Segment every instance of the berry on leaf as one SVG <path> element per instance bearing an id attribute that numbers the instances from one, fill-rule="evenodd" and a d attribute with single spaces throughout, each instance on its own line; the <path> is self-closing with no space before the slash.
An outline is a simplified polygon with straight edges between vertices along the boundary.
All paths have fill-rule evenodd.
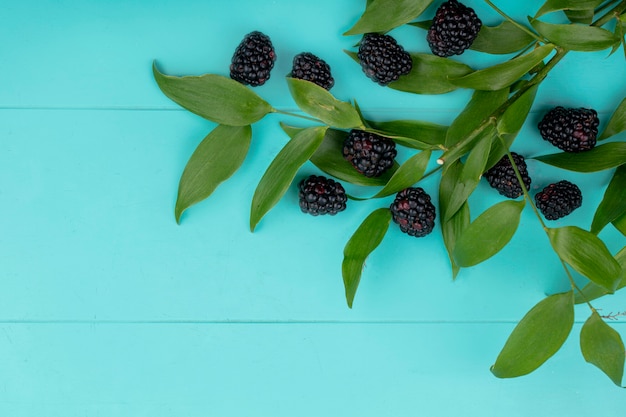
<path id="1" fill-rule="evenodd" d="M 433 54 L 442 57 L 447 57 L 461 54 L 472 45 L 482 27 L 482 23 L 472 8 L 467 7 L 456 0 L 449 0 L 442 4 L 437 10 L 431 26 L 427 34 L 427 41 Z"/>
<path id="2" fill-rule="evenodd" d="M 578 186 L 566 180 L 563 180 L 556 183 L 552 183 L 546 187 L 540 192 L 535 195 L 535 202 L 537 207 L 547 220 L 556 220 L 568 215 L 582 205 L 582 194 Z"/>
<path id="3" fill-rule="evenodd" d="M 331 74 L 330 66 L 323 60 L 311 53 L 306 52 L 297 55 L 294 57 L 291 75 L 294 78 L 300 79 L 312 82 L 329 91 L 334 85 L 334 79 Z"/>
<path id="4" fill-rule="evenodd" d="M 596 110 L 584 108 L 566 108 L 558 106 L 548 112 L 539 123 L 538 126 L 542 138 L 562 150 L 566 152 L 576 153 L 590 150 L 595 147 L 598 130 L 599 121 Z"/>
<path id="5" fill-rule="evenodd" d="M 246 35 L 236 49 L 231 61 L 230 70 L 230 77 L 235 80 L 245 85 L 260 86 L 264 84 L 270 77 L 270 73 L 273 67 L 276 56 L 273 46 L 269 37 L 261 32 L 255 31 Z"/>
<path id="6" fill-rule="evenodd" d="M 364 73 L 371 79 L 379 84 L 384 86 L 394 81 L 398 80 L 400 76 L 408 74 L 412 68 L 412 60 L 410 54 L 403 49 L 392 36 L 373 33 L 369 33 L 364 35 L 359 46 L 358 57 Z"/>
<path id="7" fill-rule="evenodd" d="M 513 199 L 521 196 L 523 192 L 513 167 L 507 155 L 505 155 L 491 168 L 486 171 L 484 175 L 491 187 L 495 189 L 502 195 Z M 527 191 L 531 183 L 531 179 L 528 174 L 527 167 L 524 157 L 514 152 L 510 152 L 519 171 Z"/>
<path id="8" fill-rule="evenodd" d="M 429 234 L 433 231 L 435 224 L 436 210 L 434 206 L 431 202 L 431 198 L 421 187 L 410 187 L 398 193 L 390 207 L 393 221 L 398 224 L 402 232 L 415 237 L 423 237 Z"/>
<path id="9" fill-rule="evenodd" d="M 332 179 L 321 176 L 312 175 L 299 182 L 299 204 L 302 212 L 310 214 L 314 216 L 327 214 L 333 215 L 346 209 L 347 196 L 342 185 Z"/>
<path id="10" fill-rule="evenodd" d="M 394 160 L 397 154 L 395 144 L 391 139 L 372 133 L 360 130 L 352 129 L 344 141 L 343 148 L 343 157 L 353 165 L 355 169 L 367 177 L 377 177 L 393 166 Z"/>

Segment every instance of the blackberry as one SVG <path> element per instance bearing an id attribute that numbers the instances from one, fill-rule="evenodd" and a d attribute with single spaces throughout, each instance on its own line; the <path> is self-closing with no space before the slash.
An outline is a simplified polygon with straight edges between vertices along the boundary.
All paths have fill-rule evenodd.
<path id="1" fill-rule="evenodd" d="M 354 129 L 352 129 L 344 141 L 343 148 L 343 157 L 353 165 L 355 169 L 367 177 L 377 177 L 393 166 L 394 160 L 397 154 L 395 143 L 390 139 L 376 134 Z"/>
<path id="2" fill-rule="evenodd" d="M 347 196 L 342 185 L 332 179 L 321 176 L 312 175 L 299 182 L 299 204 L 302 212 L 310 214 L 314 216 L 328 214 L 333 215 L 346 209 Z"/>
<path id="3" fill-rule="evenodd" d="M 393 221 L 398 224 L 402 232 L 409 234 L 410 236 L 421 237 L 428 235 L 433 231 L 435 224 L 436 210 L 434 206 L 431 202 L 431 198 L 422 188 L 416 187 L 410 187 L 398 193 L 390 207 L 392 215 Z"/>
<path id="4" fill-rule="evenodd" d="M 582 205 L 582 194 L 578 186 L 566 180 L 563 180 L 556 183 L 551 184 L 546 187 L 540 192 L 535 195 L 535 202 L 537 207 L 542 213 L 547 220 L 556 220 L 569 214 Z"/>
<path id="5" fill-rule="evenodd" d="M 558 106 L 548 112 L 539 123 L 538 126 L 542 138 L 564 151 L 575 153 L 591 150 L 595 146 L 598 129 L 599 121 L 596 110 L 584 108 L 566 108 Z"/>
<path id="6" fill-rule="evenodd" d="M 492 188 L 495 188 L 500 194 L 510 198 L 516 198 L 524 193 L 520 185 L 512 165 L 507 155 L 505 155 L 490 169 L 486 171 L 484 175 Z M 528 191 L 531 183 L 531 179 L 528 174 L 527 167 L 524 157 L 516 153 L 510 152 L 522 177 L 525 186 Z"/>
<path id="7" fill-rule="evenodd" d="M 408 74 L 412 68 L 412 59 L 408 52 L 405 51 L 402 46 L 398 45 L 395 39 L 392 36 L 373 33 L 368 33 L 363 36 L 359 47 L 358 56 L 362 68 L 367 77 L 383 86 L 397 80 L 402 75 Z"/>
<path id="8" fill-rule="evenodd" d="M 235 80 L 245 85 L 260 86 L 264 84 L 270 77 L 270 71 L 272 70 L 276 56 L 273 46 L 269 37 L 261 32 L 255 31 L 246 35 L 236 49 L 231 61 L 230 70 L 230 77 Z"/>
<path id="9" fill-rule="evenodd" d="M 291 75 L 294 78 L 300 79 L 312 82 L 329 91 L 334 85 L 334 79 L 331 74 L 330 66 L 323 60 L 311 53 L 306 52 L 299 54 L 294 57 Z"/>
<path id="10" fill-rule="evenodd" d="M 437 10 L 431 26 L 427 34 L 427 41 L 433 54 L 442 57 L 448 57 L 454 55 L 459 55 L 469 48 L 476 38 L 481 28 L 482 23 L 475 13 L 473 9 L 466 6 L 455 0 L 449 0 L 441 5 Z"/>

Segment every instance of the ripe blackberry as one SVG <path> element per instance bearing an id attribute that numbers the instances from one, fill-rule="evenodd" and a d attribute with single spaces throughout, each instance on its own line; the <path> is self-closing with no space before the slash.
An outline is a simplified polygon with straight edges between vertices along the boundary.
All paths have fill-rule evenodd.
<path id="1" fill-rule="evenodd" d="M 569 214 L 582 205 L 582 194 L 578 186 L 566 180 L 563 180 L 556 183 L 551 184 L 546 187 L 540 192 L 535 195 L 535 202 L 537 207 L 542 213 L 547 220 L 556 220 Z"/>
<path id="2" fill-rule="evenodd" d="M 410 236 L 421 237 L 428 235 L 434 228 L 435 224 L 436 210 L 434 206 L 431 202 L 431 198 L 422 188 L 416 187 L 410 187 L 398 193 L 390 207 L 392 215 L 393 221 L 398 224 L 402 232 L 409 234 Z"/>
<path id="3" fill-rule="evenodd" d="M 299 182 L 299 204 L 302 212 L 310 214 L 314 216 L 328 214 L 333 215 L 346 209 L 347 196 L 342 185 L 332 179 L 321 176 L 312 175 Z"/>
<path id="4" fill-rule="evenodd" d="M 599 121 L 596 110 L 584 108 L 566 108 L 558 106 L 548 112 L 539 123 L 538 126 L 541 136 L 555 146 L 567 152 L 571 152 L 576 153 L 590 150 L 595 146 L 598 129 Z"/>
<path id="5" fill-rule="evenodd" d="M 433 54 L 442 57 L 448 57 L 454 55 L 460 55 L 473 43 L 481 28 L 482 23 L 475 13 L 473 9 L 466 6 L 455 0 L 449 0 L 441 5 L 437 10 L 431 26 L 427 34 L 427 40 Z"/>
<path id="6" fill-rule="evenodd" d="M 520 185 L 512 165 L 507 155 L 505 155 L 490 169 L 486 171 L 484 175 L 492 188 L 495 188 L 500 194 L 510 198 L 516 198 L 524 193 Z M 528 174 L 527 167 L 524 157 L 516 153 L 510 152 L 522 177 L 525 186 L 528 191 L 531 183 L 531 179 Z"/>
<path id="7" fill-rule="evenodd" d="M 294 57 L 291 75 L 294 78 L 310 81 L 329 91 L 334 85 L 334 79 L 331 74 L 330 66 L 323 60 L 311 53 L 306 52 L 299 54 Z"/>
<path id="8" fill-rule="evenodd" d="M 352 129 L 346 138 L 343 145 L 343 157 L 353 165 L 355 169 L 367 177 L 375 177 L 379 176 L 388 169 L 392 167 L 397 153 L 395 143 L 390 139 L 376 134 L 354 129 Z"/>
<path id="9" fill-rule="evenodd" d="M 230 70 L 230 77 L 235 80 L 245 85 L 258 86 L 263 85 L 270 77 L 270 71 L 272 70 L 276 56 L 273 46 L 269 37 L 261 32 L 255 31 L 246 35 L 236 49 L 231 61 Z"/>
<path id="10" fill-rule="evenodd" d="M 408 74 L 412 68 L 412 59 L 408 52 L 405 51 L 402 46 L 398 45 L 395 39 L 392 36 L 373 33 L 369 33 L 364 35 L 361 41 L 358 53 L 358 57 L 362 68 L 367 77 L 383 86 L 397 80 L 402 75 Z"/>

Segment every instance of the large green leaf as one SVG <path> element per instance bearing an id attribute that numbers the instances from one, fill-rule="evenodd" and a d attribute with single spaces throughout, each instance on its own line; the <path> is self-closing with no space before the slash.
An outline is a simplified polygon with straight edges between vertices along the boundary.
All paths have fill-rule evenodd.
<path id="1" fill-rule="evenodd" d="M 620 335 L 606 323 L 603 320 L 596 311 L 593 311 L 581 330 L 580 339 L 580 345 L 582 353 L 586 361 L 594 365 L 604 372 L 616 385 L 621 386 L 623 376 L 625 360 L 625 347 Z"/>
<path id="2" fill-rule="evenodd" d="M 417 183 L 423 176 L 429 161 L 431 155 L 431 151 L 425 150 L 414 155 L 402 164 L 399 168 L 393 175 L 387 184 L 376 194 L 371 198 L 382 198 L 396 193 Z"/>
<path id="3" fill-rule="evenodd" d="M 578 23 L 588 25 L 592 23 L 594 15 L 594 10 L 564 10 L 564 12 L 570 22 L 574 23 Z"/>
<path id="4" fill-rule="evenodd" d="M 212 132 L 203 139 L 191 156 L 182 174 L 178 189 L 178 195 L 175 208 L 175 219 L 179 224 L 182 213 L 190 206 L 203 200 L 211 195 L 218 185 L 230 177 L 242 164 L 248 151 L 251 139 L 251 126 L 234 126 L 218 125 Z"/>
<path id="5" fill-rule="evenodd" d="M 213 74 L 207 74 L 199 76 L 176 77 L 162 74 L 153 62 L 153 73 L 158 86 L 165 95 L 184 108 L 206 119 L 222 124 L 236 126 L 244 126 L 252 124 L 274 110 L 270 105 L 251 90 L 238 82 L 222 76 Z"/>
<path id="6" fill-rule="evenodd" d="M 605 0 L 578 0 L 574 1 L 570 0 L 547 0 L 539 10 L 534 17 L 539 17 L 548 13 L 556 11 L 564 10 L 568 10 L 583 11 L 590 10 L 592 11 Z"/>
<path id="7" fill-rule="evenodd" d="M 344 33 L 344 35 L 352 35 L 373 32 L 385 32 L 409 22 L 419 16 L 432 2 L 432 0 L 372 0 L 367 3 L 366 8 L 362 16 L 351 29 Z"/>
<path id="8" fill-rule="evenodd" d="M 364 128 L 363 124 L 357 111 L 350 103 L 340 101 L 333 97 L 330 92 L 314 83 L 304 80 L 288 77 L 287 82 L 292 96 L 298 106 L 307 113 L 319 119 L 330 126 L 338 128 L 350 128 L 359 127 Z"/>
<path id="9" fill-rule="evenodd" d="M 575 303 L 577 304 L 589 302 L 608 294 L 608 291 L 604 288 L 592 282 L 590 282 L 582 288 L 581 293 L 576 293 Z M 616 291 L 620 290 L 626 286 L 626 247 L 624 247 L 614 257 L 621 269 L 621 276 L 619 284 Z"/>
<path id="10" fill-rule="evenodd" d="M 344 284 L 347 303 L 350 308 L 352 308 L 353 302 L 360 280 L 366 259 L 381 242 L 387 232 L 391 219 L 391 211 L 387 208 L 382 208 L 374 211 L 368 216 L 349 240 L 344 249 L 344 256 L 342 264 L 342 273 Z"/>
<path id="11" fill-rule="evenodd" d="M 626 236 L 626 214 L 621 216 L 617 219 L 612 222 L 613 225 L 625 236 Z"/>
<path id="12" fill-rule="evenodd" d="M 569 50 L 580 51 L 597 51 L 609 48 L 620 41 L 612 32 L 598 27 L 589 26 L 577 24 L 554 24 L 542 22 L 535 19 L 529 18 L 530 22 L 534 29 L 551 42 L 559 46 Z"/>
<path id="13" fill-rule="evenodd" d="M 505 201 L 492 206 L 483 213 L 466 228 L 456 242 L 453 253 L 455 262 L 462 267 L 469 267 L 480 263 L 491 257 L 501 250 L 511 239 L 518 227 L 522 210 L 525 204 L 525 200 L 519 201 Z"/>
<path id="14" fill-rule="evenodd" d="M 522 93 L 506 110 L 498 120 L 497 125 L 497 130 L 500 135 L 511 134 L 517 134 L 525 122 L 534 102 L 538 88 L 538 85 L 534 85 Z"/>
<path id="15" fill-rule="evenodd" d="M 458 159 L 450 165 L 447 170 L 442 173 L 439 188 L 439 219 L 441 226 L 443 239 L 451 264 L 453 280 L 460 270 L 453 257 L 453 250 L 457 239 L 470 222 L 470 213 L 469 206 L 466 202 L 451 219 L 446 220 L 444 215 L 448 209 L 449 201 L 450 203 L 455 186 L 459 180 L 463 165 Z"/>
<path id="16" fill-rule="evenodd" d="M 622 269 L 610 253 L 603 241 L 593 234 L 580 228 L 573 226 L 567 226 L 558 228 L 550 228 L 547 230 L 552 246 L 561 259 L 571 266 L 577 271 L 605 289 L 611 294 L 615 291 L 620 281 Z"/>
<path id="17" fill-rule="evenodd" d="M 603 140 L 618 134 L 626 130 L 626 98 L 624 98 L 612 115 L 612 116 L 607 125 L 601 134 L 598 138 L 598 140 Z"/>
<path id="18" fill-rule="evenodd" d="M 491 27 L 484 25 L 481 28 L 476 38 L 469 49 L 471 49 L 492 54 L 509 54 L 521 50 L 535 40 L 532 36 L 515 25 L 508 21 L 504 21 L 497 26 Z"/>
<path id="19" fill-rule="evenodd" d="M 446 137 L 447 127 L 429 122 L 413 120 L 375 121 L 367 120 L 367 124 L 384 136 L 392 137 L 396 143 L 416 149 L 433 149 L 443 145 Z"/>
<path id="20" fill-rule="evenodd" d="M 554 45 L 548 44 L 539 47 L 531 52 L 508 61 L 482 70 L 479 70 L 459 78 L 451 79 L 452 83 L 458 86 L 478 90 L 499 90 L 511 85 L 544 60 L 554 49 Z"/>
<path id="21" fill-rule="evenodd" d="M 323 127 L 310 127 L 296 134 L 283 148 L 271 163 L 261 179 L 255 191 L 252 201 L 250 219 L 250 228 L 252 232 L 262 218 L 280 199 L 288 189 L 298 170 L 312 155 L 322 142 L 327 128 Z"/>
<path id="22" fill-rule="evenodd" d="M 529 374 L 540 366 L 558 351 L 567 338 L 573 326 L 574 320 L 574 306 L 573 293 L 570 291 L 565 293 L 557 294 L 548 297 L 541 301 L 528 312 L 515 328 L 509 337 L 491 369 L 492 373 L 498 378 L 510 378 Z"/>
<path id="23" fill-rule="evenodd" d="M 564 152 L 536 157 L 534 158 L 542 162 L 561 168 L 578 172 L 595 172 L 613 168 L 626 163 L 626 142 L 611 142 L 596 147 L 589 151 L 577 153 L 568 153 Z"/>
<path id="24" fill-rule="evenodd" d="M 603 199 L 595 212 L 591 227 L 591 232 L 597 234 L 608 224 L 626 213 L 626 165 L 620 165 L 616 170 L 604 194 Z"/>

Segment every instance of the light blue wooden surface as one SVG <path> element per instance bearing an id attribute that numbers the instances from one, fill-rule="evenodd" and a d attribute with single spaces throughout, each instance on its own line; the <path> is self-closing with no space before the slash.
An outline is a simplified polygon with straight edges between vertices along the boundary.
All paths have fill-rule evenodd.
<path id="1" fill-rule="evenodd" d="M 545 294 L 563 289 L 567 284 L 531 211 L 524 211 L 520 229 L 507 249 L 481 266 L 465 270 L 453 283 L 438 231 L 424 240 L 410 239 L 393 228 L 368 262 L 353 310 L 345 308 L 340 268 L 343 245 L 370 210 L 389 204 L 389 200 L 352 204 L 349 211 L 333 218 L 314 218 L 300 214 L 293 188 L 251 235 L 248 230 L 249 201 L 266 166 L 287 140 L 277 123 L 298 121 L 273 115 L 254 126 L 253 146 L 244 166 L 207 201 L 192 208 L 177 227 L 172 214 L 179 176 L 192 150 L 214 125 L 184 111 L 159 93 L 149 70 L 154 58 L 165 72 L 181 75 L 211 72 L 226 74 L 232 51 L 245 33 L 258 28 L 271 35 L 279 56 L 269 84 L 255 90 L 278 108 L 295 109 L 282 76 L 289 72 L 292 55 L 308 49 L 330 62 L 337 84 L 332 93 L 345 100 L 356 98 L 368 115 L 381 119 L 407 117 L 449 124 L 470 96 L 468 91 L 425 97 L 396 92 L 373 84 L 343 52 L 358 40 L 340 35 L 356 21 L 364 6 L 361 0 L 303 2 L 275 1 L 102 2 L 49 0 L 4 3 L 0 17 L 0 205 L 0 416 L 327 416 L 492 415 L 523 416 L 584 415 L 623 416 L 626 395 L 582 359 L 576 337 L 588 311 L 578 309 L 577 324 L 565 348 L 536 373 L 516 380 L 497 380 L 488 370 L 514 325 Z M 556 104 L 596 107 L 604 121 L 625 94 L 626 65 L 622 54 L 571 53 L 542 85 L 536 106 L 515 147 L 530 156 L 552 151 L 533 128 L 544 110 Z M 582 176 L 528 161 L 535 187 L 556 177 L 577 180 L 585 194 L 584 207 L 559 223 L 587 226 L 611 173 Z M 404 27 L 393 33 L 412 51 L 427 51 L 423 31 Z M 498 3 L 518 19 L 537 10 L 541 1 Z M 471 201 L 475 214 L 499 200 L 483 183 Z M 469 51 L 460 59 L 480 68 L 503 59 Z M 626 297 L 620 293 L 596 304 L 605 311 L 626 311 Z M 623 247 L 623 238 L 609 227 L 601 234 L 613 252 Z M 483 2 L 470 2 L 489 25 L 501 21 Z M 435 177 L 422 185 L 435 196 L 437 184 Z M 613 326 L 626 336 L 623 321 Z M 308 164 L 301 175 L 316 171 Z"/>

